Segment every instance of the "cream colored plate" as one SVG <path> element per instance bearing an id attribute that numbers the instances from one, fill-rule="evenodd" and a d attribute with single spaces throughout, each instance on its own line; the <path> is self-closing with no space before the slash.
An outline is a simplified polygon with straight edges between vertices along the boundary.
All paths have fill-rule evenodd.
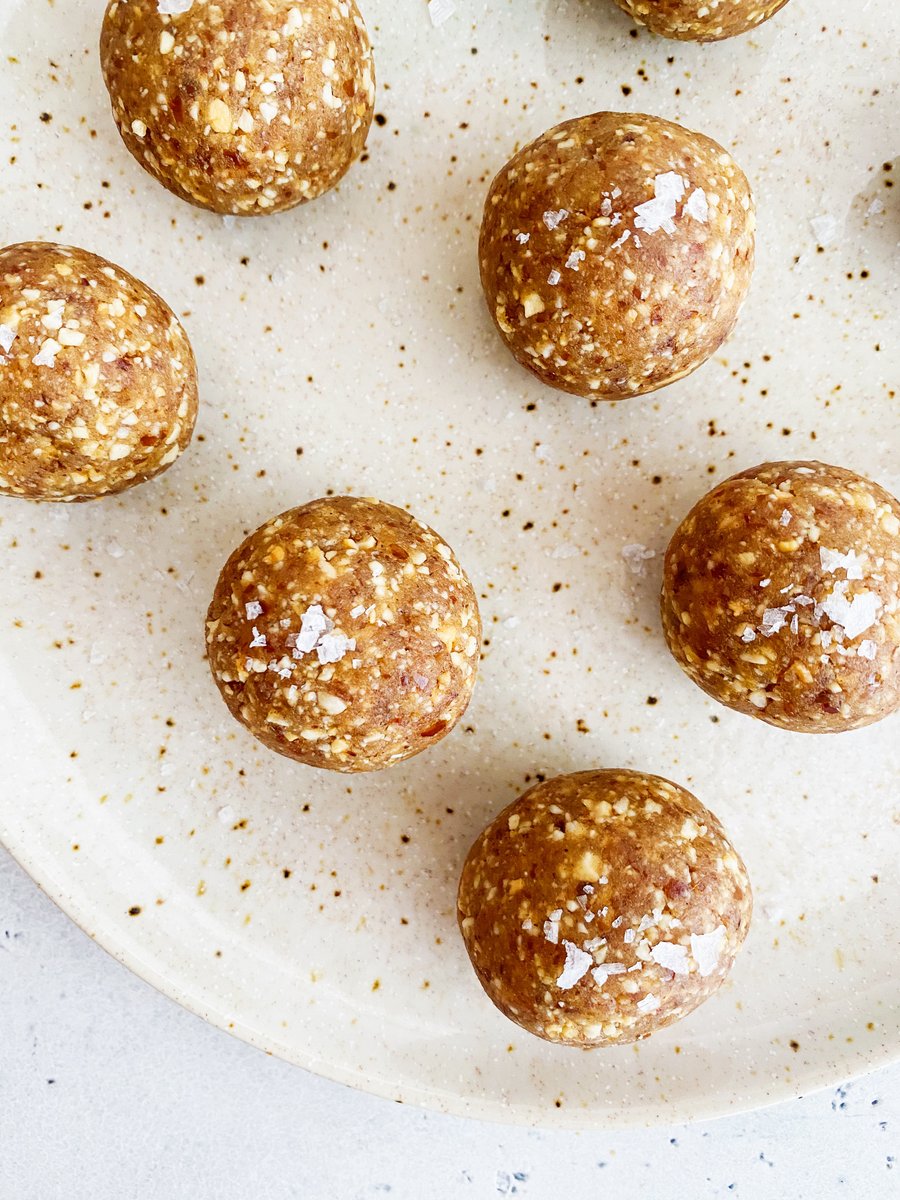
<path id="1" fill-rule="evenodd" d="M 284 216 L 236 224 L 191 209 L 163 192 L 126 154 L 110 120 L 96 56 L 100 0 L 0 0 L 3 240 L 68 239 L 113 258 L 158 289 L 185 318 L 202 370 L 201 438 L 165 478 L 116 500 L 69 508 L 0 501 L 1 837 L 37 881 L 109 951 L 175 999 L 243 1038 L 327 1076 L 402 1100 L 500 1120 L 586 1127 L 675 1121 L 742 1109 L 798 1094 L 900 1056 L 897 972 L 900 721 L 826 739 L 788 735 L 712 705 L 669 659 L 655 616 L 661 550 L 681 514 L 718 478 L 767 458 L 816 456 L 860 470 L 898 493 L 900 150 L 896 77 L 900 8 L 894 1 L 795 0 L 755 37 L 701 49 L 630 34 L 629 20 L 603 0 L 458 0 L 455 15 L 435 30 L 424 3 L 368 1 L 385 122 L 339 193 Z M 745 317 L 722 355 L 688 380 L 648 400 L 598 407 L 544 390 L 510 361 L 483 312 L 474 247 L 486 183 L 516 146 L 561 118 L 611 106 L 657 112 L 714 135 L 734 151 L 759 193 L 759 263 Z M 642 1045 L 588 1055 L 540 1044 L 501 1017 L 480 992 L 454 927 L 454 888 L 464 852 L 482 824 L 537 776 L 601 764 L 643 768 L 687 784 L 720 815 L 750 866 L 757 894 L 756 924 L 728 987 L 685 1022 Z M 238 540 L 268 516 L 332 489 L 374 495 L 408 507 L 449 539 L 482 593 L 487 642 L 481 682 L 463 727 L 432 752 L 379 776 L 347 778 L 309 771 L 263 750 L 227 714 L 203 662 L 203 616 L 219 567 Z M 644 576 L 633 575 L 620 553 L 631 542 L 657 550 Z"/>

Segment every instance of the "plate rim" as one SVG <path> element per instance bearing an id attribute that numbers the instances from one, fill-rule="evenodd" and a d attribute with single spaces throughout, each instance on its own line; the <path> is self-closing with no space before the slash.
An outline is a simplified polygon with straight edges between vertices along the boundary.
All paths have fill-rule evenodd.
<path id="1" fill-rule="evenodd" d="M 346 1068 L 312 1055 L 305 1055 L 239 1019 L 234 1019 L 204 997 L 202 982 L 188 990 L 155 965 L 154 956 L 142 961 L 116 938 L 115 930 L 91 929 L 91 914 L 61 886 L 0 818 L 0 843 L 27 876 L 83 934 L 121 965 L 161 995 L 208 1024 L 263 1053 L 323 1079 L 384 1100 L 440 1114 L 502 1126 L 551 1130 L 590 1131 L 665 1128 L 739 1116 L 783 1104 L 857 1079 L 900 1062 L 900 1041 L 894 1046 L 879 1042 L 881 1053 L 855 1048 L 864 1058 L 836 1076 L 832 1065 L 809 1066 L 792 1073 L 790 1084 L 781 1076 L 769 1083 L 769 1092 L 762 1081 L 733 1106 L 722 1108 L 708 1092 L 704 1094 L 705 1102 L 690 1103 L 670 1114 L 663 1106 L 645 1103 L 638 1107 L 615 1107 L 601 1113 L 587 1105 L 544 1109 L 528 1103 L 510 1103 L 422 1086 L 402 1089 L 381 1076 Z"/>

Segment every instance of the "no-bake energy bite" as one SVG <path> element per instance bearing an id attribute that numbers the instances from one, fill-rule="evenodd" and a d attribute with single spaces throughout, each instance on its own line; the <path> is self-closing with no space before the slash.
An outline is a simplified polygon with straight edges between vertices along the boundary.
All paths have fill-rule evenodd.
<path id="1" fill-rule="evenodd" d="M 164 472 L 187 447 L 196 421 L 198 399 L 195 361 L 187 335 L 171 309 L 151 289 L 119 267 L 83 249 L 35 241 L 0 249 L 0 494 L 47 501 L 81 501 L 122 491 Z"/>
<path id="2" fill-rule="evenodd" d="M 101 63 L 117 127 L 133 156 L 170 191 L 192 203 L 222 214 L 259 215 L 283 210 L 313 199 L 336 185 L 363 150 L 373 114 L 375 87 L 371 48 L 365 24 L 354 0 L 111 0 L 106 10 L 101 39 Z"/>
<path id="3" fill-rule="evenodd" d="M 788 730 L 810 733 L 838 732 L 870 724 L 900 709 L 900 503 L 880 486 L 850 471 L 813 461 L 768 463 L 743 472 L 723 482 L 697 503 L 675 532 L 666 554 L 661 609 L 665 637 L 676 660 L 700 687 L 727 706 Z"/>
<path id="4" fill-rule="evenodd" d="M 480 655 L 481 625 L 475 592 L 451 550 L 435 532 L 399 508 L 373 500 L 341 497 L 318 500 L 275 517 L 250 536 L 232 555 L 221 573 L 207 617 L 207 648 L 213 676 L 232 714 L 268 747 L 308 765 L 349 772 L 381 769 L 427 749 L 449 733 L 466 709 L 473 691 Z"/>
<path id="5" fill-rule="evenodd" d="M 586 1048 L 638 1041 L 687 1015 L 721 986 L 747 933 L 753 906 L 747 871 L 716 818 L 690 792 L 662 778 L 624 770 L 594 770 L 563 776 L 537 785 L 505 809 L 479 836 L 465 861 L 458 893 L 459 923 L 472 964 L 488 996 L 504 1014 L 530 1032 L 550 1041 Z"/>
<path id="6" fill-rule="evenodd" d="M 720 40 L 745 33 L 757 27 L 774 15 L 787 4 L 788 0 L 615 0 L 619 7 L 653 32 L 671 38 L 704 42 Z"/>
<path id="7" fill-rule="evenodd" d="M 595 399 L 614 400 L 645 394 L 685 376 L 704 362 L 731 332 L 748 289 L 753 268 L 755 208 L 747 179 L 727 151 L 709 138 L 654 116 L 602 112 L 565 122 L 542 135 L 514 156 L 492 183 L 485 206 L 479 249 L 482 286 L 497 330 L 517 360 L 550 386 Z"/>

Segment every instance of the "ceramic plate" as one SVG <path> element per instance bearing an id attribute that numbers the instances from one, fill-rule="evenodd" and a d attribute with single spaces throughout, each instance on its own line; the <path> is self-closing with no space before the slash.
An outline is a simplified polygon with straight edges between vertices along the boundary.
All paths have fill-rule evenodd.
<path id="1" fill-rule="evenodd" d="M 717 707 L 684 677 L 666 652 L 656 614 L 662 548 L 683 513 L 717 479 L 766 459 L 809 456 L 852 467 L 898 492 L 900 144 L 896 82 L 900 8 L 894 1 L 796 0 L 754 36 L 704 48 L 650 38 L 604 0 L 463 0 L 439 29 L 422 1 L 366 3 L 381 82 L 369 153 L 335 194 L 283 216 L 240 223 L 197 212 L 167 194 L 130 159 L 113 128 L 97 63 L 100 0 L 2 0 L 0 213 L 4 243 L 40 237 L 75 242 L 114 259 L 158 289 L 183 316 L 201 363 L 203 408 L 195 445 L 163 479 L 116 499 L 69 508 L 0 500 L 0 694 L 3 698 L 0 836 L 42 887 L 109 951 L 173 998 L 240 1037 L 324 1075 L 404 1101 L 500 1120 L 583 1127 L 677 1121 L 733 1111 L 796 1095 L 900 1056 L 897 974 L 900 723 L 824 738 L 790 735 Z M 560 119 L 607 107 L 659 113 L 715 136 L 735 153 L 759 195 L 759 254 L 753 290 L 733 340 L 698 373 L 649 399 L 597 406 L 543 389 L 507 357 L 484 312 L 475 259 L 479 215 L 488 181 L 515 148 Z M 455 882 L 467 847 L 487 819 L 537 778 L 602 764 L 641 768 L 685 783 L 719 814 L 748 863 L 756 887 L 756 922 L 728 986 L 690 1019 L 641 1045 L 585 1055 L 539 1042 L 506 1021 L 481 994 L 454 925 Z M 365 778 L 316 773 L 265 751 L 227 714 L 204 663 L 203 620 L 217 572 L 232 548 L 266 517 L 331 490 L 377 496 L 409 508 L 451 542 L 480 592 L 486 632 L 482 678 L 468 715 L 451 738 L 408 764 Z M 656 552 L 635 575 L 621 551 L 635 542 Z"/>

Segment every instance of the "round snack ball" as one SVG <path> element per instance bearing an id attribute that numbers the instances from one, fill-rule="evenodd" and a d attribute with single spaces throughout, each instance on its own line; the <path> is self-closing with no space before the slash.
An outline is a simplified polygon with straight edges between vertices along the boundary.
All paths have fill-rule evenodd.
<path id="1" fill-rule="evenodd" d="M 661 607 L 663 627 L 671 652 L 689 676 L 708 694 L 729 707 L 788 730 L 810 733 L 838 732 L 870 724 L 900 709 L 900 503 L 880 486 L 848 470 L 813 461 L 768 463 L 732 476 L 699 501 L 677 529 L 666 552 Z"/>
<path id="2" fill-rule="evenodd" d="M 477 976 L 496 1007 L 526 1030 L 550 1041 L 587 1048 L 640 1040 L 685 1016 L 715 992 L 723 982 L 748 931 L 753 901 L 746 868 L 726 837 L 719 822 L 690 792 L 660 777 L 623 770 L 591 770 L 563 776 L 537 785 L 501 812 L 473 844 L 463 868 L 458 897 L 459 924 Z"/>
<path id="3" fill-rule="evenodd" d="M 313 199 L 336 185 L 363 150 L 373 114 L 375 87 L 371 48 L 366 27 L 354 0 L 146 0 L 111 0 L 106 10 L 101 39 L 101 65 L 119 132 L 134 157 L 169 190 L 193 204 L 222 214 L 259 215 L 283 210 Z"/>
<path id="4" fill-rule="evenodd" d="M 614 0 L 618 5 L 636 21 L 658 34 L 675 39 L 705 42 L 725 39 L 755 29 L 785 6 L 788 0 Z"/>
<path id="5" fill-rule="evenodd" d="M 164 472 L 189 444 L 197 415 L 197 382 L 194 356 L 185 331 L 168 305 L 141 281 L 101 257 L 78 248 L 37 242 L 0 248 L 0 494 L 47 501 L 82 501 L 122 491 Z"/>
<path id="6" fill-rule="evenodd" d="M 229 559 L 219 578 L 207 619 L 207 648 L 213 676 L 232 714 L 268 747 L 308 765 L 349 772 L 376 770 L 404 760 L 441 741 L 463 715 L 473 692 L 480 655 L 481 625 L 475 592 L 450 549 L 435 532 L 403 510 L 375 500 L 341 497 L 317 500 L 277 516 L 248 537 Z"/>
<path id="7" fill-rule="evenodd" d="M 481 278 L 488 306 L 501 336 L 518 361 L 552 387 L 591 398 L 613 400 L 644 394 L 680 379 L 701 365 L 731 332 L 748 289 L 753 267 L 755 210 L 747 179 L 729 154 L 710 138 L 654 116 L 603 112 L 567 121 L 527 145 L 504 167 L 489 188 L 480 237 Z"/>

